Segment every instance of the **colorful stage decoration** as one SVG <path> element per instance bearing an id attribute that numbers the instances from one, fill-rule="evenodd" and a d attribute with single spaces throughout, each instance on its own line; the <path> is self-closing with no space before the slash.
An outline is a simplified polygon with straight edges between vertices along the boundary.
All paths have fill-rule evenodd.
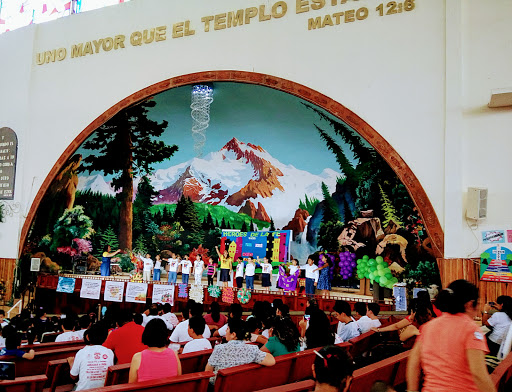
<path id="1" fill-rule="evenodd" d="M 224 287 L 222 290 L 222 301 L 226 303 L 232 304 L 234 301 L 234 292 L 232 287 Z"/>
<path id="2" fill-rule="evenodd" d="M 245 258 L 249 257 L 262 259 L 266 256 L 272 262 L 280 262 L 289 261 L 290 257 L 290 242 L 292 235 L 291 230 L 271 231 L 255 231 L 244 232 L 232 230 L 222 230 L 221 249 L 227 246 L 229 255 L 235 259 L 239 257 Z"/>
<path id="3" fill-rule="evenodd" d="M 65 293 L 72 293 L 74 292 L 75 284 L 75 278 L 61 277 L 59 277 L 56 291 L 58 292 Z"/>
<path id="4" fill-rule="evenodd" d="M 247 304 L 250 300 L 252 295 L 250 290 L 243 288 L 242 288 L 238 290 L 237 297 L 240 303 L 243 304 Z"/>
<path id="5" fill-rule="evenodd" d="M 203 286 L 199 285 L 192 285 L 190 288 L 189 294 L 189 298 L 193 300 L 198 303 L 203 303 L 204 297 L 204 293 Z"/>
<path id="6" fill-rule="evenodd" d="M 156 303 L 165 304 L 167 303 L 174 306 L 174 285 L 158 284 L 153 284 L 152 299 L 152 303 Z"/>
<path id="7" fill-rule="evenodd" d="M 206 139 L 206 129 L 208 128 L 210 119 L 210 106 L 213 101 L 213 88 L 209 85 L 196 85 L 192 87 L 191 98 L 191 116 L 193 120 L 191 132 L 194 142 L 194 150 L 197 157 L 202 157 L 203 153 L 203 149 Z"/>
<path id="8" fill-rule="evenodd" d="M 221 287 L 220 287 L 216 285 L 210 285 L 207 290 L 208 290 L 209 295 L 214 298 L 219 298 L 221 294 Z"/>
<path id="9" fill-rule="evenodd" d="M 340 258 L 340 262 L 338 263 L 340 268 L 340 275 L 341 275 L 343 279 L 347 279 L 353 276 L 353 271 L 357 264 L 356 261 L 356 254 L 348 251 L 344 251 L 346 252 L 340 252 L 339 256 Z"/>
<path id="10" fill-rule="evenodd" d="M 117 302 L 121 302 L 123 301 L 124 289 L 124 282 L 116 281 L 107 281 L 109 280 L 105 281 L 104 300 L 106 301 Z"/>
<path id="11" fill-rule="evenodd" d="M 80 292 L 80 298 L 92 299 L 99 300 L 100 296 L 102 284 L 102 280 L 98 279 L 82 279 L 82 284 Z"/>
<path id="12" fill-rule="evenodd" d="M 398 282 L 397 278 L 393 276 L 388 264 L 385 262 L 381 256 L 378 256 L 374 259 L 366 255 L 364 255 L 362 259 L 357 259 L 357 275 L 359 279 L 370 279 L 371 283 L 376 282 L 382 287 L 391 288 Z"/>
<path id="13" fill-rule="evenodd" d="M 126 302 L 142 303 L 146 303 L 148 285 L 146 283 L 142 283 L 128 282 L 126 289 L 126 294 L 125 298 Z"/>
<path id="14" fill-rule="evenodd" d="M 284 265 L 280 265 L 279 268 L 277 286 L 278 287 L 287 291 L 295 291 L 297 287 L 297 281 L 300 274 L 300 270 L 298 270 L 293 274 L 286 273 L 288 272 Z"/>
<path id="15" fill-rule="evenodd" d="M 512 283 L 512 251 L 509 249 L 498 244 L 494 247 L 489 248 L 480 255 L 481 262 L 480 263 L 480 280 L 486 281 Z"/>
<path id="16" fill-rule="evenodd" d="M 186 284 L 179 284 L 178 287 L 178 298 L 188 298 L 188 285 Z"/>

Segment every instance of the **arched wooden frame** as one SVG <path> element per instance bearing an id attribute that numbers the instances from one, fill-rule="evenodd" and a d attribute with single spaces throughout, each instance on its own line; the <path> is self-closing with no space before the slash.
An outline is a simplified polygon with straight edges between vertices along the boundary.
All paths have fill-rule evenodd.
<path id="1" fill-rule="evenodd" d="M 114 105 L 93 121 L 78 135 L 62 154 L 46 177 L 35 198 L 23 226 L 20 239 L 19 252 L 20 257 L 31 225 L 41 201 L 51 183 L 63 166 L 79 147 L 95 130 L 120 111 L 144 99 L 169 89 L 195 83 L 214 82 L 238 82 L 265 86 L 294 95 L 318 106 L 335 116 L 349 125 L 371 144 L 386 161 L 404 184 L 418 209 L 432 243 L 432 248 L 436 258 L 442 258 L 444 254 L 444 234 L 434 209 L 423 188 L 412 171 L 401 157 L 381 135 L 361 118 L 351 111 L 332 99 L 310 88 L 288 80 L 273 76 L 257 73 L 241 71 L 225 70 L 195 73 L 172 78 L 147 87 L 127 97 Z"/>

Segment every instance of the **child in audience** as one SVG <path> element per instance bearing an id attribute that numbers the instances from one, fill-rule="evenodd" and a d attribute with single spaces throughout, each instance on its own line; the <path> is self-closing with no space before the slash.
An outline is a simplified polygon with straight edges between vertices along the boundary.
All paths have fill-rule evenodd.
<path id="1" fill-rule="evenodd" d="M 358 324 L 351 315 L 351 309 L 349 304 L 345 301 L 341 300 L 337 300 L 334 305 L 333 310 L 333 316 L 339 320 L 337 332 L 337 337 L 342 341 L 340 342 L 345 342 L 361 334 L 361 329 Z"/>
<path id="2" fill-rule="evenodd" d="M 77 352 L 75 357 L 68 358 L 68 362 L 71 369 L 70 372 L 71 377 L 74 381 L 78 378 L 75 391 L 104 387 L 104 384 L 108 367 L 114 365 L 114 355 L 112 350 L 102 346 L 106 339 L 108 334 L 108 330 L 99 324 L 95 324 L 84 333 L 84 340 L 87 346 Z"/>
<path id="3" fill-rule="evenodd" d="M 365 302 L 357 302 L 354 304 L 354 308 L 355 314 L 353 317 L 357 322 L 361 317 L 366 316 L 367 308 L 367 306 Z"/>
<path id="4" fill-rule="evenodd" d="M 271 353 L 274 357 L 291 353 L 298 352 L 300 349 L 300 334 L 298 329 L 294 322 L 289 318 L 282 318 L 278 316 L 274 320 L 273 326 L 270 330 L 270 336 L 267 342 L 261 349 L 262 351 Z"/>
<path id="5" fill-rule="evenodd" d="M 192 352 L 207 350 L 211 349 L 211 345 L 208 339 L 203 338 L 203 334 L 205 329 L 206 322 L 202 316 L 196 316 L 189 319 L 188 330 L 188 334 L 193 340 L 187 343 L 184 347 L 182 353 L 184 354 Z"/>
<path id="6" fill-rule="evenodd" d="M 369 332 L 373 328 L 378 328 L 382 325 L 378 317 L 377 317 L 380 311 L 380 306 L 376 303 L 371 303 L 367 305 L 367 310 L 366 315 L 361 317 L 357 322 L 361 329 L 361 333 Z"/>
<path id="7" fill-rule="evenodd" d="M 172 252 L 170 260 L 169 258 L 168 271 L 168 283 L 175 284 L 176 284 L 177 280 L 177 273 L 179 265 L 179 261 L 175 254 L 173 253 Z"/>
<path id="8" fill-rule="evenodd" d="M 196 259 L 194 262 L 194 266 L 193 270 L 194 274 L 195 285 L 201 285 L 201 281 L 204 267 L 204 263 L 199 254 L 196 255 Z"/>
<path id="9" fill-rule="evenodd" d="M 247 266 L 246 264 L 245 272 L 246 288 L 252 290 L 254 289 L 254 278 L 256 265 L 254 259 L 250 256 L 247 261 Z"/>
<path id="10" fill-rule="evenodd" d="M 142 335 L 142 343 L 149 347 L 144 351 L 134 354 L 131 362 L 129 374 L 129 383 L 139 382 L 181 375 L 181 364 L 177 353 L 168 348 L 169 341 L 168 338 L 168 330 L 163 320 L 159 319 L 153 319 L 147 325 Z"/>
<path id="11" fill-rule="evenodd" d="M 91 325 L 92 324 L 89 315 L 82 315 L 79 320 L 79 324 L 80 330 L 76 331 L 76 333 L 80 338 L 82 341 L 85 332 Z"/>
<path id="12" fill-rule="evenodd" d="M 2 327 L 2 328 L 8 325 L 10 323 L 6 320 L 5 319 L 5 311 L 0 309 L 0 327 Z"/>
<path id="13" fill-rule="evenodd" d="M 241 257 L 238 257 L 237 260 L 236 272 L 235 275 L 236 285 L 239 289 L 243 287 L 244 267 L 244 263 Z"/>
<path id="14" fill-rule="evenodd" d="M 212 334 L 217 330 L 224 326 L 227 322 L 227 317 L 220 313 L 220 307 L 219 303 L 214 301 L 210 306 L 210 313 L 204 316 L 205 321 L 209 328 Z"/>
<path id="15" fill-rule="evenodd" d="M 306 285 L 305 287 L 306 295 L 311 298 L 315 293 L 315 288 L 317 284 L 319 277 L 319 273 L 312 257 L 310 256 L 307 261 L 307 263 L 299 268 L 305 270 Z"/>
<path id="16" fill-rule="evenodd" d="M 208 266 L 207 268 L 207 272 L 208 286 L 213 285 L 215 273 L 216 273 L 216 267 L 217 265 L 212 258 L 209 258 Z"/>
<path id="17" fill-rule="evenodd" d="M 5 348 L 5 339 L 2 332 L 2 328 L 0 325 L 0 349 L 3 348 Z"/>
<path id="18" fill-rule="evenodd" d="M 56 337 L 55 342 L 59 342 L 74 341 L 82 340 L 82 337 L 78 333 L 74 331 L 75 324 L 73 320 L 70 318 L 64 318 L 66 319 L 61 320 L 61 327 L 63 331 L 64 332 L 60 334 Z"/>
<path id="19" fill-rule="evenodd" d="M 34 359 L 35 353 L 33 349 L 32 349 L 27 352 L 19 349 L 21 342 L 21 337 L 17 332 L 15 326 L 8 325 L 2 329 L 2 333 L 5 340 L 5 348 L 0 350 L 0 356 L 9 355 L 30 360 Z"/>
<path id="20" fill-rule="evenodd" d="M 315 351 L 316 355 L 313 366 L 313 376 L 316 381 L 315 391 L 330 391 L 349 392 L 354 367 L 352 359 L 346 350 L 337 346 L 328 346 L 323 348 L 319 352 Z"/>
<path id="21" fill-rule="evenodd" d="M 161 271 L 161 260 L 160 255 L 156 255 L 155 258 L 155 262 L 153 270 L 153 280 L 156 281 L 160 281 Z"/>
<path id="22" fill-rule="evenodd" d="M 189 259 L 189 255 L 185 255 L 183 260 L 181 261 L 180 266 L 181 264 L 182 278 L 182 283 L 184 284 L 188 284 L 189 282 L 189 275 L 191 271 L 192 265 L 192 264 Z"/>
<path id="23" fill-rule="evenodd" d="M 249 333 L 248 337 L 247 342 L 258 343 L 263 345 L 267 343 L 268 338 L 261 334 L 263 326 L 261 321 L 253 317 L 245 321 L 245 330 Z"/>
<path id="24" fill-rule="evenodd" d="M 261 277 L 263 290 L 267 291 L 268 293 L 271 286 L 271 284 L 272 264 L 268 261 L 267 257 L 263 257 L 263 263 L 261 263 L 262 273 Z M 258 260 L 259 262 L 259 258 L 258 256 Z"/>

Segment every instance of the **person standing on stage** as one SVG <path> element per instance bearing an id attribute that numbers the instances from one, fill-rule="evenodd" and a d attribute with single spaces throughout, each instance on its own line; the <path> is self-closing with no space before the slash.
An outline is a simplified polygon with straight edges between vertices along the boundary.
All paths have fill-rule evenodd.
<path id="1" fill-rule="evenodd" d="M 111 251 L 111 247 L 110 245 L 106 245 L 104 249 L 104 251 L 102 255 L 102 263 L 100 267 L 101 276 L 110 276 L 110 268 L 111 258 L 118 254 L 121 250 L 119 248 L 117 251 L 113 252 Z"/>
<path id="2" fill-rule="evenodd" d="M 152 277 L 151 273 L 153 268 L 153 261 L 150 254 L 146 254 L 146 257 L 139 256 L 139 257 L 143 262 L 143 280 L 146 281 L 151 281 L 151 277 Z"/>
<path id="3" fill-rule="evenodd" d="M 197 254 L 196 256 L 196 260 L 194 262 L 194 266 L 193 271 L 194 273 L 195 285 L 201 285 L 201 281 L 204 268 L 204 263 L 202 259 L 201 260 L 201 255 Z"/>
<path id="4" fill-rule="evenodd" d="M 232 268 L 232 264 L 233 260 L 232 258 L 228 256 L 228 252 L 225 250 L 223 255 L 221 255 L 220 250 L 219 252 L 217 245 L 215 248 L 219 258 L 220 264 L 221 273 L 220 275 L 220 279 L 223 283 L 223 287 L 227 287 L 230 280 L 230 272 Z"/>
<path id="5" fill-rule="evenodd" d="M 156 281 L 160 281 L 161 273 L 161 268 L 162 264 L 161 260 L 160 255 L 156 255 L 155 258 L 155 264 L 153 270 L 153 280 Z"/>

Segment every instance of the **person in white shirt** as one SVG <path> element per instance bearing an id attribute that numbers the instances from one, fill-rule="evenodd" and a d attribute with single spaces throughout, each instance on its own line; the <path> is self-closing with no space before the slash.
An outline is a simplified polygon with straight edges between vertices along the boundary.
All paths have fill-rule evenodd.
<path id="1" fill-rule="evenodd" d="M 199 351 L 208 350 L 212 348 L 210 343 L 207 338 L 203 338 L 203 332 L 205 328 L 206 324 L 204 318 L 201 316 L 198 316 L 189 318 L 188 332 L 189 336 L 193 339 L 186 344 L 183 349 L 182 354 Z"/>
<path id="2" fill-rule="evenodd" d="M 155 262 L 153 272 L 153 280 L 156 281 L 160 281 L 161 271 L 161 260 L 160 255 L 156 255 L 155 258 Z"/>
<path id="3" fill-rule="evenodd" d="M 80 330 L 76 331 L 77 335 L 83 340 L 83 337 L 85 332 L 91 325 L 91 320 L 89 316 L 90 315 L 84 315 L 80 317 L 79 322 Z"/>
<path id="4" fill-rule="evenodd" d="M 254 278 L 256 265 L 252 257 L 249 257 L 246 264 L 245 271 L 246 289 L 254 290 Z"/>
<path id="5" fill-rule="evenodd" d="M 188 319 L 178 324 L 171 335 L 170 340 L 173 343 L 178 343 L 187 342 L 193 340 L 188 333 L 189 319 Z M 202 304 L 194 303 L 190 304 L 189 313 L 189 318 L 194 317 L 202 317 L 203 309 Z M 203 337 L 207 339 L 211 337 L 210 331 L 206 323 L 204 329 Z"/>
<path id="6" fill-rule="evenodd" d="M 67 359 L 71 369 L 70 372 L 71 377 L 74 381 L 78 378 L 75 391 L 104 387 L 104 384 L 108 367 L 114 365 L 114 354 L 112 350 L 102 346 L 106 339 L 108 334 L 108 330 L 97 323 L 87 330 L 84 336 L 88 345 L 82 349 L 78 351 L 75 357 L 71 357 Z"/>
<path id="7" fill-rule="evenodd" d="M 10 324 L 9 323 L 9 322 L 3 318 L 5 318 L 5 311 L 0 309 L 0 327 L 2 327 L 2 328 Z"/>
<path id="8" fill-rule="evenodd" d="M 153 261 L 150 254 L 146 254 L 146 257 L 139 256 L 139 257 L 143 262 L 143 280 L 146 281 L 150 281 L 151 279 L 151 273 L 153 266 Z"/>
<path id="9" fill-rule="evenodd" d="M 310 297 L 315 294 L 315 288 L 317 284 L 319 277 L 319 273 L 317 269 L 317 265 L 314 264 L 314 261 L 310 256 L 307 261 L 307 264 L 300 266 L 300 269 L 305 270 L 306 285 L 305 289 L 306 295 Z"/>
<path id="10" fill-rule="evenodd" d="M 189 275 L 191 271 L 192 265 L 192 264 L 189 259 L 188 255 L 185 255 L 183 260 L 181 261 L 180 266 L 181 264 L 182 279 L 182 283 L 184 284 L 188 284 L 189 280 Z"/>
<path id="11" fill-rule="evenodd" d="M 155 318 L 161 318 L 158 311 L 158 305 L 156 304 L 152 304 L 149 309 L 147 309 L 142 313 L 141 313 L 143 320 L 141 325 L 144 327 L 146 326 L 148 322 Z"/>
<path id="12" fill-rule="evenodd" d="M 234 303 L 229 306 L 228 320 L 235 319 L 241 319 L 243 314 L 243 310 L 242 306 L 238 303 Z M 225 325 L 216 331 L 215 330 L 214 336 L 218 336 L 222 337 L 226 336 L 228 326 L 228 322 Z"/>
<path id="13" fill-rule="evenodd" d="M 82 340 L 82 338 L 78 333 L 74 331 L 74 326 L 75 328 L 74 321 L 70 318 L 66 318 L 61 321 L 61 327 L 63 331 L 63 333 L 59 334 L 56 338 L 55 342 L 60 342 L 75 341 Z"/>
<path id="14" fill-rule="evenodd" d="M 482 322 L 482 324 L 492 329 L 491 333 L 487 337 L 487 341 L 490 353 L 490 355 L 496 356 L 498 354 L 500 347 L 508 332 L 508 330 L 512 324 L 512 297 L 504 295 L 498 297 L 495 303 L 489 303 L 484 306 L 484 312 Z M 492 308 L 499 310 L 490 316 Z"/>
<path id="15" fill-rule="evenodd" d="M 244 267 L 244 262 L 241 257 L 238 257 L 236 261 L 238 263 L 236 267 L 235 279 L 237 288 L 239 288 L 239 289 L 243 287 Z"/>
<path id="16" fill-rule="evenodd" d="M 267 257 L 263 257 L 263 263 L 261 263 L 262 273 L 261 277 L 263 290 L 267 292 L 269 292 L 271 284 L 272 264 L 268 261 Z M 258 260 L 259 262 L 259 257 Z"/>
<path id="17" fill-rule="evenodd" d="M 169 330 L 173 330 L 179 323 L 177 316 L 173 313 L 172 312 L 172 305 L 169 303 L 165 303 L 162 308 L 163 313 L 161 317 L 164 321 L 165 322 L 168 329 Z"/>
<path id="18" fill-rule="evenodd" d="M 204 263 L 199 254 L 196 255 L 196 259 L 194 262 L 194 266 L 193 270 L 194 274 L 195 285 L 201 285 L 201 281 L 204 268 Z"/>
<path id="19" fill-rule="evenodd" d="M 351 309 L 349 304 L 345 301 L 341 300 L 337 300 L 333 308 L 333 315 L 339 320 L 337 332 L 337 337 L 341 342 L 345 342 L 361 334 L 361 329 L 358 324 L 351 315 Z"/>
<path id="20" fill-rule="evenodd" d="M 180 260 L 176 257 L 174 253 L 170 256 L 173 256 L 169 259 L 168 270 L 168 283 L 175 284 L 176 284 L 177 280 L 177 274 L 178 268 L 180 264 Z"/>
<path id="21" fill-rule="evenodd" d="M 366 315 L 361 317 L 357 322 L 361 329 L 361 333 L 369 332 L 373 328 L 378 328 L 381 326 L 381 322 L 377 317 L 380 311 L 380 306 L 376 303 L 368 303 L 367 308 Z"/>

